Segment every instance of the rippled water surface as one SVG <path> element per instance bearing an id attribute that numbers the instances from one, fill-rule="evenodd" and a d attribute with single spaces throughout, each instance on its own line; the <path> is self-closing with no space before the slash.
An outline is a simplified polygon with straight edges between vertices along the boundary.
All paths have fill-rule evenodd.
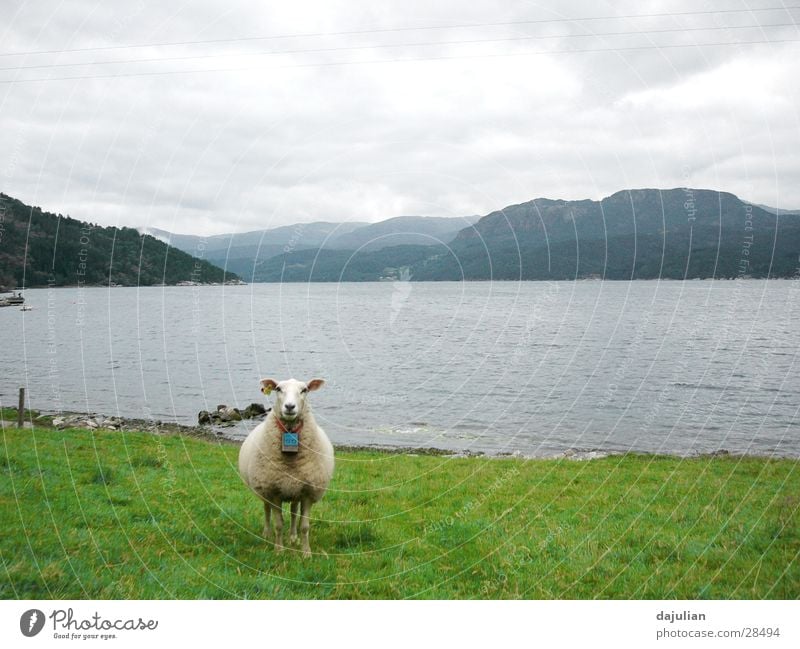
<path id="1" fill-rule="evenodd" d="M 0 358 L 0 396 L 3 406 L 15 405 L 18 386 L 26 385 L 33 408 L 97 412 L 195 423 L 197 412 L 223 403 L 243 406 L 262 399 L 258 382 L 261 377 L 327 378 L 329 384 L 313 396 L 315 414 L 335 443 L 438 447 L 464 450 L 549 455 L 569 448 L 650 451 L 686 454 L 719 450 L 800 456 L 798 344 L 800 340 L 800 282 L 791 281 L 587 282 L 260 284 L 237 287 L 194 287 L 28 290 L 25 295 L 33 310 L 0 309 L 4 353 Z M 233 435 L 247 434 L 244 427 L 230 430 Z"/>

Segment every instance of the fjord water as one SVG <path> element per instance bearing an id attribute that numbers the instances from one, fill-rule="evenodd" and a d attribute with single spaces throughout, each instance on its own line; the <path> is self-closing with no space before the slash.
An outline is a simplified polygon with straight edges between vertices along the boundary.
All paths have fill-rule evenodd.
<path id="1" fill-rule="evenodd" d="M 687 455 L 724 449 L 735 452 L 800 456 L 798 344 L 800 281 L 737 281 L 533 282 L 258 284 L 243 286 L 53 289 L 28 290 L 25 295 L 33 310 L 0 309 L 4 346 L 0 361 L 0 398 L 4 407 L 15 405 L 18 386 L 26 386 L 30 405 L 46 411 L 80 411 L 195 424 L 198 411 L 224 403 L 241 407 L 261 399 L 259 378 L 325 378 L 329 383 L 313 397 L 316 417 L 335 443 L 422 447 L 546 456 L 570 449 L 655 452 Z M 231 436 L 245 436 L 252 422 L 227 430 Z"/>

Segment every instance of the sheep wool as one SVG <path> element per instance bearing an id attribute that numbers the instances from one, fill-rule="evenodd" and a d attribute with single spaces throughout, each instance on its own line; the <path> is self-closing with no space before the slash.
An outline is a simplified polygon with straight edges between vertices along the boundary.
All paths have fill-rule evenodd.
<path id="1" fill-rule="evenodd" d="M 320 501 L 324 495 L 334 472 L 334 449 L 323 429 L 316 423 L 306 398 L 308 392 L 318 389 L 324 382 L 318 379 L 305 383 L 292 379 L 278 383 L 271 379 L 263 379 L 262 384 L 266 390 L 275 389 L 276 403 L 266 419 L 251 432 L 242 445 L 239 455 L 239 472 L 244 482 L 264 503 L 265 519 L 264 536 L 273 538 L 276 551 L 283 550 L 282 534 L 283 524 L 282 503 L 290 502 L 291 518 L 290 543 L 297 543 L 297 511 L 300 507 L 300 536 L 304 557 L 311 554 L 309 543 L 309 513 L 312 505 Z M 287 453 L 282 451 L 282 434 L 287 429 L 300 431 L 298 452 Z"/>

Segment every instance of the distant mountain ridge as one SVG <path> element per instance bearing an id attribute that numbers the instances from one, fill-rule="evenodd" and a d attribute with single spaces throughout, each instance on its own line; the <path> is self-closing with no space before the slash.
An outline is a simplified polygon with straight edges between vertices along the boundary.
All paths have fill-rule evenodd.
<path id="1" fill-rule="evenodd" d="M 363 281 L 405 276 L 417 281 L 504 280 L 562 280 L 586 278 L 610 279 L 792 277 L 798 273 L 800 249 L 800 217 L 773 213 L 739 199 L 734 194 L 703 189 L 625 189 L 598 201 L 588 199 L 571 201 L 541 198 L 498 210 L 459 230 L 448 244 L 387 246 L 378 250 L 352 249 L 348 255 L 332 254 L 324 249 L 282 252 L 253 267 L 251 281 Z"/>
<path id="2" fill-rule="evenodd" d="M 58 214 L 45 212 L 4 194 L 0 194 L 0 284 L 4 288 L 80 285 L 92 286 L 105 285 L 147 286 L 157 284 L 174 284 L 181 282 L 216 283 L 239 280 L 237 275 L 228 273 L 204 260 L 198 259 L 149 235 L 142 235 L 133 228 L 103 227 Z"/>
<path id="3" fill-rule="evenodd" d="M 703 189 L 626 189 L 599 200 L 558 200 L 539 198 L 492 212 L 480 218 L 397 217 L 373 224 L 317 222 L 239 234 L 210 237 L 179 235 L 153 229 L 144 235 L 131 228 L 104 228 L 39 210 L 0 193 L 2 245 L 0 249 L 0 286 L 63 284 L 79 283 L 145 285 L 183 281 L 217 282 L 241 276 L 248 281 L 367 281 L 409 279 L 413 281 L 610 279 L 800 277 L 800 216 L 780 210 L 763 209 L 730 193 Z M 195 253 L 200 260 L 158 239 L 165 239 Z"/>
<path id="4" fill-rule="evenodd" d="M 251 281 L 258 281 L 264 274 L 263 264 L 277 255 L 308 250 L 356 250 L 375 252 L 383 248 L 401 245 L 430 246 L 451 240 L 461 229 L 475 222 L 480 217 L 443 217 L 399 216 L 375 223 L 357 222 L 332 223 L 328 222 L 302 223 L 265 230 L 200 237 L 195 235 L 176 234 L 155 228 L 139 229 L 192 254 L 196 254 Z M 325 259 L 337 259 L 338 255 L 327 255 Z"/>
<path id="5" fill-rule="evenodd" d="M 570 279 L 588 277 L 612 279 L 776 277 L 792 276 L 797 270 L 797 256 L 800 251 L 800 220 L 793 217 L 780 217 L 743 201 L 731 193 L 689 188 L 677 188 L 668 190 L 650 189 L 623 190 L 601 200 L 558 201 L 539 199 L 508 207 L 485 216 L 473 228 L 462 230 L 451 244 L 453 254 L 416 269 L 416 279 Z"/>

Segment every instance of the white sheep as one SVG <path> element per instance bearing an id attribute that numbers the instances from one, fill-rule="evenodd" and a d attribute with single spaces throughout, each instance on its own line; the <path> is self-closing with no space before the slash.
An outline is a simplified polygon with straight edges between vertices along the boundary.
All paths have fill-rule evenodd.
<path id="1" fill-rule="evenodd" d="M 303 556 L 311 556 L 309 541 L 309 515 L 311 506 L 323 497 L 334 471 L 334 449 L 322 428 L 316 423 L 307 400 L 307 394 L 320 388 L 325 382 L 321 379 L 314 379 L 306 383 L 291 379 L 279 383 L 272 379 L 262 379 L 261 384 L 265 395 L 275 391 L 275 404 L 265 420 L 250 433 L 242 445 L 239 455 L 239 472 L 246 485 L 264 502 L 265 522 L 263 533 L 266 539 L 273 535 L 276 552 L 283 549 L 282 535 L 283 523 L 282 503 L 289 500 L 291 513 L 290 542 L 297 543 L 297 509 L 300 504 L 300 528 Z"/>

